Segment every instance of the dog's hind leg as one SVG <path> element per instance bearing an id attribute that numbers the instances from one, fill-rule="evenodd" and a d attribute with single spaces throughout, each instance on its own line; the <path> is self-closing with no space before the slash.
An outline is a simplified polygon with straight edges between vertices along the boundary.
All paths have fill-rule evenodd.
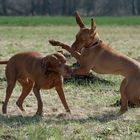
<path id="1" fill-rule="evenodd" d="M 126 79 L 124 79 L 121 84 L 120 88 L 121 96 L 121 104 L 120 113 L 123 113 L 127 111 L 128 109 L 128 101 L 125 91 L 126 93 L 126 89 L 127 83 Z"/>
<path id="2" fill-rule="evenodd" d="M 36 114 L 37 115 L 42 115 L 43 111 L 43 104 L 40 93 L 40 87 L 39 89 L 37 85 L 36 87 L 36 83 L 33 88 L 33 91 L 36 98 L 37 99 L 38 107 Z"/>
<path id="3" fill-rule="evenodd" d="M 12 64 L 11 62 L 9 65 L 7 65 L 5 73 L 6 74 L 7 84 L 6 93 L 5 100 L 3 104 L 2 109 L 3 114 L 6 114 L 7 112 L 7 105 L 12 93 L 16 83 L 16 72 L 15 68 Z"/>
<path id="4" fill-rule="evenodd" d="M 23 107 L 23 102 L 24 100 L 30 92 L 33 86 L 33 82 L 29 79 L 25 79 L 27 80 L 19 80 L 17 81 L 21 84 L 22 88 L 22 92 L 16 103 L 16 104 L 19 108 L 21 111 L 25 111 Z"/>
<path id="5" fill-rule="evenodd" d="M 6 114 L 7 112 L 7 106 L 9 99 L 11 96 L 13 90 L 15 86 L 16 80 L 8 80 L 7 82 L 6 95 L 5 100 L 3 104 L 2 109 L 3 114 Z"/>

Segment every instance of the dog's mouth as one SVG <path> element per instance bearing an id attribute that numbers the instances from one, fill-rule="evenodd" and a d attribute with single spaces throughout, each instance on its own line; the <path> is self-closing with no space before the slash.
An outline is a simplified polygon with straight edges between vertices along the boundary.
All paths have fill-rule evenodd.
<path id="1" fill-rule="evenodd" d="M 79 44 L 78 46 L 77 41 L 76 41 L 72 44 L 71 49 L 73 51 L 77 51 L 79 47 Z"/>

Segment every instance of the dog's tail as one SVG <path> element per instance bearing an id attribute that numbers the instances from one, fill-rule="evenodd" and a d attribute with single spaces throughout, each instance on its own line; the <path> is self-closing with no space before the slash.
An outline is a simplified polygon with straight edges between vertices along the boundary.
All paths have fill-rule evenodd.
<path id="1" fill-rule="evenodd" d="M 4 60 L 6 61 L 0 61 L 0 64 L 7 64 L 8 62 L 8 60 Z"/>

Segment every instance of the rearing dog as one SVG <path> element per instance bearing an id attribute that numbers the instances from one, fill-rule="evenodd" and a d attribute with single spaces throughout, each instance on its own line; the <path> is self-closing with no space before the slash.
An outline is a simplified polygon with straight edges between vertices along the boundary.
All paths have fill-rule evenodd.
<path id="1" fill-rule="evenodd" d="M 76 19 L 77 23 L 80 27 L 80 30 L 76 36 L 76 39 L 74 43 L 73 43 L 71 47 L 58 41 L 50 40 L 50 43 L 55 46 L 60 46 L 64 49 L 65 49 L 73 55 L 77 60 L 80 64 L 79 68 L 73 70 L 73 74 L 84 75 L 84 74 L 88 74 L 91 69 L 96 72 L 98 73 L 105 74 L 114 74 L 121 75 L 125 77 L 122 82 L 120 87 L 121 97 L 121 105 L 120 112 L 123 113 L 128 110 L 128 100 L 133 102 L 134 103 L 138 106 L 140 106 L 140 63 L 133 59 L 125 55 L 114 50 L 107 44 L 103 41 L 102 42 L 98 34 L 95 30 L 96 26 L 95 22 L 91 18 L 91 29 L 87 28 L 83 22 L 77 11 L 76 13 Z"/>
<path id="2" fill-rule="evenodd" d="M 2 111 L 4 114 L 7 113 L 7 105 L 10 97 L 17 81 L 21 84 L 22 88 L 22 92 L 19 98 L 16 103 L 20 110 L 24 112 L 24 109 L 22 105 L 24 100 L 33 88 L 33 91 L 37 99 L 38 107 L 36 114 L 37 114 L 41 115 L 43 110 L 43 105 L 42 100 L 40 94 L 40 89 L 50 89 L 54 87 L 56 90 L 59 96 L 64 107 L 67 112 L 71 112 L 67 104 L 64 93 L 63 88 L 63 76 L 70 76 L 71 70 L 66 64 L 65 66 L 66 60 L 66 58 L 60 53 L 56 53 L 48 55 L 45 57 L 40 54 L 41 53 L 33 52 L 26 52 L 24 53 L 19 53 L 10 58 L 8 61 L 0 61 L 0 64 L 7 64 L 5 74 L 6 72 L 7 84 L 6 95 L 5 100 L 2 107 Z"/>

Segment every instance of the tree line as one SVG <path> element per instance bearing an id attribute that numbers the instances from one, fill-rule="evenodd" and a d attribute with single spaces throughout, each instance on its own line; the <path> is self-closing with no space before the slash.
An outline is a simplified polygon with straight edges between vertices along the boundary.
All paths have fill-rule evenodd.
<path id="1" fill-rule="evenodd" d="M 9 15 L 15 15 L 28 16 L 33 15 L 31 16 L 40 15 L 51 15 L 49 16 L 56 15 L 64 15 L 69 16 L 73 15 L 74 11 L 76 10 L 80 11 L 81 14 L 87 16 L 85 15 L 100 16 L 123 16 L 140 15 L 140 0 L 0 0 L 0 15 L 4 15 L 8 16 Z"/>

